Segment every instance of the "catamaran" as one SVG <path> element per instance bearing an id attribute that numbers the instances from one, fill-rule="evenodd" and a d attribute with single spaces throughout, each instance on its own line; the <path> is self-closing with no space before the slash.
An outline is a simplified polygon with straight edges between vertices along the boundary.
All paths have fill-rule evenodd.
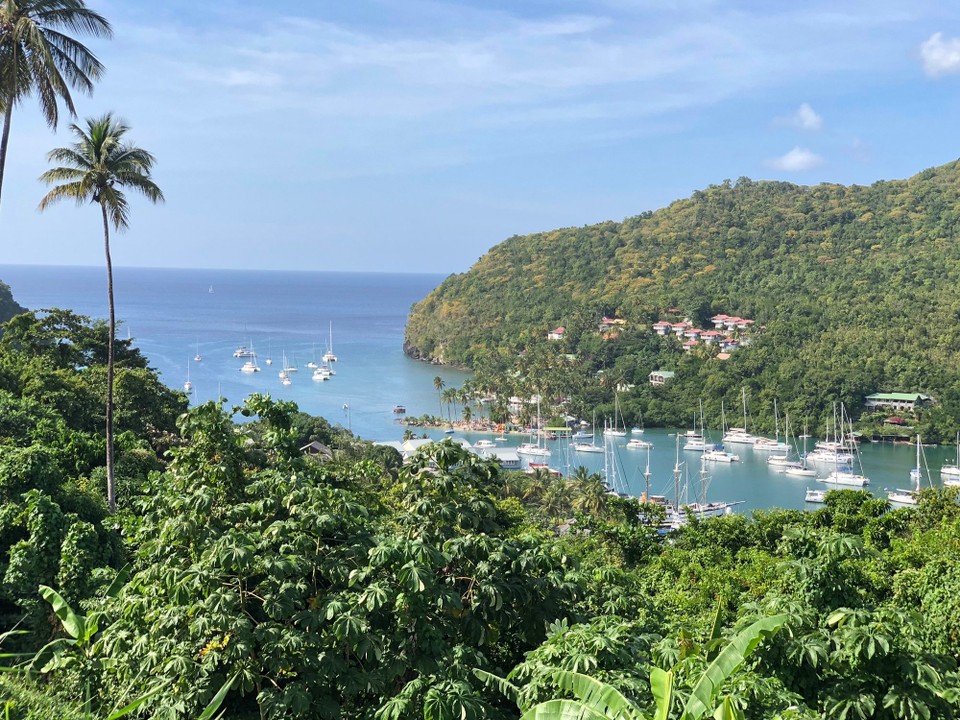
<path id="1" fill-rule="evenodd" d="M 329 337 L 327 349 L 322 358 L 323 362 L 329 363 L 336 362 L 338 358 L 333 352 L 332 329 L 332 320 L 329 326 Z"/>

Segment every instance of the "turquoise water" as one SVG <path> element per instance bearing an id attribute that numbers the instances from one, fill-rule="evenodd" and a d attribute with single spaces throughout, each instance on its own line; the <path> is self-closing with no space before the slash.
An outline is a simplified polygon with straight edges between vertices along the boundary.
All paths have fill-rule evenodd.
<path id="1" fill-rule="evenodd" d="M 438 413 L 438 397 L 431 381 L 439 374 L 448 386 L 460 386 L 469 374 L 409 359 L 402 351 L 403 333 L 409 308 L 440 283 L 444 276 L 400 274 L 146 269 L 115 268 L 115 298 L 120 337 L 129 333 L 167 384 L 180 389 L 189 374 L 194 387 L 191 402 L 202 402 L 222 396 L 236 404 L 253 392 L 268 393 L 275 398 L 295 401 L 301 409 L 353 430 L 362 437 L 375 440 L 399 439 L 404 429 L 396 425 L 392 407 L 403 403 L 411 414 Z M 0 279 L 11 287 L 15 300 L 31 309 L 62 307 L 93 317 L 107 317 L 105 270 L 100 268 L 0 266 Z M 324 353 L 332 321 L 336 376 L 328 382 L 314 382 L 306 363 Z M 253 343 L 262 372 L 247 374 L 238 371 L 245 360 L 232 357 L 235 348 Z M 289 387 L 282 385 L 278 377 L 283 354 L 300 368 Z M 198 349 L 203 361 L 192 361 Z M 274 359 L 273 366 L 264 363 L 268 355 Z"/>
<path id="2" fill-rule="evenodd" d="M 440 412 L 432 378 L 440 374 L 447 386 L 460 386 L 468 374 L 412 360 L 402 353 L 403 330 L 409 308 L 444 279 L 438 275 L 200 270 L 169 270 L 118 268 L 115 272 L 116 300 L 121 337 L 130 334 L 166 383 L 179 389 L 189 374 L 195 388 L 190 400 L 200 402 L 223 396 L 235 404 L 254 391 L 296 402 L 302 410 L 325 418 L 371 440 L 400 440 L 403 430 L 391 408 L 402 403 L 411 415 Z M 100 268 L 0 266 L 0 279 L 10 285 L 16 300 L 29 308 L 63 307 L 94 317 L 106 317 L 105 271 Z M 792 478 L 768 469 L 765 454 L 736 448 L 741 463 L 709 464 L 708 499 L 742 500 L 741 511 L 774 506 L 803 508 L 806 487 L 828 488 L 808 478 Z M 865 444 L 861 451 L 862 472 L 872 479 L 870 490 L 883 496 L 885 488 L 906 487 L 916 452 L 912 447 Z M 649 428 L 643 436 L 655 444 L 650 454 L 651 492 L 673 496 L 673 470 L 676 460 L 674 431 Z M 618 486 L 636 495 L 643 491 L 647 452 L 624 447 L 629 437 L 615 439 L 607 465 L 614 464 Z M 604 455 L 573 453 L 567 440 L 550 441 L 552 466 L 566 473 L 579 465 L 598 471 L 604 470 Z M 332 321 L 336 376 L 328 382 L 313 382 L 307 362 L 324 352 Z M 699 454 L 681 451 L 691 501 L 699 497 Z M 237 345 L 252 345 L 257 350 L 262 372 L 249 375 L 238 372 L 243 360 L 232 357 Z M 940 466 L 957 455 L 952 447 L 924 449 L 925 461 L 938 485 Z M 277 375 L 283 353 L 300 367 L 289 386 L 282 385 Z M 487 436 L 459 432 L 453 436 L 475 441 Z M 504 445 L 517 446 L 526 437 L 510 436 Z M 427 430 L 430 437 L 445 437 L 441 430 Z M 272 366 L 264 364 L 267 354 L 275 360 Z M 203 361 L 192 361 L 198 349 Z"/>

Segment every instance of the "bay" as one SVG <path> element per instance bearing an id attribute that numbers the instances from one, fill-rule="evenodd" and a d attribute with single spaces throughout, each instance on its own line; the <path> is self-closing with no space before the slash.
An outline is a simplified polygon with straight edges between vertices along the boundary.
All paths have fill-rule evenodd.
<path id="1" fill-rule="evenodd" d="M 405 429 L 392 411 L 395 404 L 405 405 L 410 416 L 441 412 L 433 379 L 440 375 L 447 387 L 459 387 L 470 374 L 409 359 L 402 351 L 404 328 L 410 307 L 441 282 L 444 276 L 421 274 L 297 272 L 115 268 L 115 293 L 120 336 L 132 336 L 166 384 L 178 389 L 189 376 L 194 385 L 191 403 L 225 398 L 233 405 L 255 391 L 295 402 L 300 409 L 346 427 L 367 440 L 400 440 Z M 11 286 L 15 300 L 31 309 L 62 307 L 99 319 L 107 316 L 105 269 L 93 267 L 9 266 L 0 266 L 0 280 Z M 773 507 L 804 508 L 805 488 L 830 488 L 811 479 L 795 479 L 769 469 L 765 454 L 737 449 L 741 463 L 708 465 L 707 499 L 742 500 L 741 511 Z M 550 441 L 550 465 L 566 473 L 581 465 L 592 471 L 615 471 L 618 488 L 635 495 L 643 493 L 647 451 L 625 448 L 627 438 L 617 438 L 607 456 L 572 452 L 567 440 Z M 885 488 L 906 487 L 915 452 L 910 447 L 864 444 L 859 457 L 873 493 L 885 497 Z M 652 493 L 674 496 L 675 429 L 647 429 L 643 436 L 655 445 L 649 456 Z M 328 382 L 313 382 L 307 363 L 325 352 L 332 322 L 336 375 Z M 690 501 L 701 498 L 699 454 L 681 451 L 681 485 L 686 484 Z M 953 447 L 925 448 L 925 462 L 938 485 L 940 466 L 957 455 Z M 247 375 L 238 371 L 244 360 L 232 356 L 238 345 L 254 346 L 262 372 Z M 281 384 L 278 375 L 283 355 L 299 368 L 288 387 Z M 417 434 L 435 438 L 445 437 L 442 429 L 415 429 Z M 457 432 L 454 437 L 474 442 L 490 436 Z M 499 444 L 514 447 L 527 438 L 514 435 Z M 192 360 L 199 351 L 201 362 Z M 274 365 L 264 364 L 269 355 Z"/>

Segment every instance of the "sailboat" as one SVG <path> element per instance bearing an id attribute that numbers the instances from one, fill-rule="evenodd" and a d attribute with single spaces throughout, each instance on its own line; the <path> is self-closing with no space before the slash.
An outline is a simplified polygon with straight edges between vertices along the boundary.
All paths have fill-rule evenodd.
<path id="1" fill-rule="evenodd" d="M 604 448 L 595 444 L 595 436 L 592 431 L 590 434 L 583 432 L 577 432 L 572 435 L 573 442 L 571 444 L 572 449 L 576 452 L 599 453 L 604 452 Z M 594 424 L 590 429 L 595 430 L 595 414 L 594 412 L 593 422 Z"/>
<path id="2" fill-rule="evenodd" d="M 257 364 L 256 360 L 256 356 L 252 342 L 247 356 L 250 357 L 240 369 L 241 372 L 250 373 L 260 372 L 260 368 Z"/>
<path id="3" fill-rule="evenodd" d="M 604 428 L 603 435 L 610 437 L 625 437 L 627 432 L 622 421 L 622 413 L 619 407 L 619 394 L 615 392 L 615 409 L 612 423 Z M 620 423 L 618 426 L 618 416 Z"/>
<path id="4" fill-rule="evenodd" d="M 755 437 L 754 449 L 760 451 L 778 451 L 786 455 L 789 453 L 789 445 L 785 442 L 779 441 L 779 417 L 776 398 L 774 401 L 775 427 L 775 439 L 772 440 L 766 437 Z"/>
<path id="5" fill-rule="evenodd" d="M 732 427 L 723 436 L 722 441 L 724 445 L 737 444 L 750 445 L 754 445 L 756 441 L 756 437 L 747 432 L 747 409 L 745 388 L 742 388 L 743 427 Z"/>
<path id="6" fill-rule="evenodd" d="M 532 441 L 521 443 L 517 450 L 517 455 L 525 455 L 535 457 L 550 457 L 551 453 L 549 449 L 544 446 L 541 441 L 543 437 L 541 430 L 540 399 L 539 394 L 537 397 L 537 414 L 536 441 Z"/>
<path id="7" fill-rule="evenodd" d="M 191 392 L 193 388 L 193 384 L 190 379 L 190 363 L 188 359 L 187 366 L 187 376 L 186 380 L 183 385 L 183 390 L 186 392 Z"/>
<path id="8" fill-rule="evenodd" d="M 268 354 L 264 362 L 268 365 L 272 365 L 273 362 L 272 357 L 272 340 L 268 337 Z"/>
<path id="9" fill-rule="evenodd" d="M 919 501 L 919 493 L 922 476 L 921 459 L 921 439 L 919 434 L 917 434 L 916 441 L 916 466 L 910 470 L 910 480 L 913 486 L 911 489 L 900 489 L 888 490 L 887 495 L 889 501 L 896 504 L 916 506 Z"/>
<path id="10" fill-rule="evenodd" d="M 315 360 L 316 356 L 316 345 L 314 342 L 313 351 L 313 355 L 310 361 L 306 363 L 305 367 L 312 369 L 316 369 L 318 366 Z"/>
<path id="11" fill-rule="evenodd" d="M 787 469 L 801 469 L 804 467 L 799 460 L 795 460 L 791 458 L 791 447 L 789 441 L 790 435 L 789 416 L 785 417 L 785 443 L 783 443 L 786 449 L 782 454 L 772 455 L 767 458 L 767 462 L 769 466 L 776 468 L 785 473 Z M 777 430 L 777 438 L 780 434 Z"/>
<path id="12" fill-rule="evenodd" d="M 332 320 L 329 326 L 329 337 L 327 349 L 322 358 L 324 362 L 331 363 L 337 361 L 337 357 L 333 352 L 332 329 Z"/>
<path id="13" fill-rule="evenodd" d="M 197 362 L 201 362 L 202 358 L 199 348 L 199 341 L 198 339 L 197 344 L 196 353 L 194 357 L 194 361 Z"/>
<path id="14" fill-rule="evenodd" d="M 860 473 L 854 472 L 852 465 L 847 464 L 841 465 L 839 451 L 836 469 L 825 478 L 818 478 L 817 482 L 836 484 L 847 486 L 862 487 L 870 484 L 870 479 Z M 840 448 L 851 446 L 855 447 L 855 443 L 852 437 L 852 431 L 848 436 L 845 429 L 846 425 L 845 412 L 842 403 L 837 434 L 837 443 Z M 851 452 L 850 457 L 854 457 Z"/>
<path id="15" fill-rule="evenodd" d="M 703 432 L 703 410 L 702 401 L 701 399 L 699 405 L 701 420 L 701 431 L 697 432 L 696 421 L 696 412 L 694 413 L 693 422 L 693 429 L 684 433 L 685 442 L 683 448 L 686 451 L 702 452 L 708 449 Z"/>
<path id="16" fill-rule="evenodd" d="M 292 361 L 288 364 L 284 352 L 283 359 L 283 370 L 287 373 L 294 373 L 299 371 L 296 365 L 295 356 L 294 356 Z"/>
<path id="17" fill-rule="evenodd" d="M 941 476 L 944 478 L 943 482 L 944 486 L 955 487 L 960 486 L 960 433 L 958 433 L 956 445 L 957 451 L 956 457 L 953 465 L 942 465 L 940 472 Z"/>
<path id="18" fill-rule="evenodd" d="M 709 475 L 706 468 L 706 461 L 701 455 L 700 470 L 700 500 L 692 503 L 686 503 L 686 496 L 681 507 L 680 477 L 682 465 L 679 460 L 679 435 L 677 441 L 677 459 L 674 470 L 675 498 L 673 507 L 667 506 L 667 515 L 663 527 L 670 529 L 676 529 L 686 524 L 691 516 L 701 519 L 731 514 L 734 506 L 741 504 L 746 501 L 721 501 L 707 502 L 706 497 L 709 484 Z M 683 490 L 685 497 L 689 489 L 685 482 Z"/>
<path id="19" fill-rule="evenodd" d="M 705 461 L 730 463 L 740 461 L 740 457 L 725 450 L 724 446 L 721 442 L 720 444 L 715 444 L 705 449 L 702 457 Z M 725 412 L 721 400 L 722 432 L 725 435 Z M 701 421 L 704 434 L 706 433 L 702 415 L 702 403 L 701 405 Z"/>
<path id="20" fill-rule="evenodd" d="M 833 439 L 831 440 L 829 420 L 826 428 L 825 439 L 816 443 L 813 451 L 806 456 L 808 461 L 832 465 L 851 463 L 853 459 L 853 443 L 845 437 L 842 429 L 844 412 L 842 404 L 839 420 L 837 414 L 836 405 L 834 405 L 833 425 L 834 429 Z"/>
<path id="21" fill-rule="evenodd" d="M 807 467 L 807 456 L 806 441 L 809 436 L 807 430 L 805 421 L 804 432 L 802 436 L 803 440 L 803 452 L 800 458 L 799 465 L 789 465 L 784 468 L 783 472 L 787 475 L 799 477 L 816 477 L 816 471 Z M 823 491 L 812 491 L 808 490 L 808 496 L 810 492 L 823 493 Z M 815 500 L 807 500 L 811 502 L 818 502 Z"/>

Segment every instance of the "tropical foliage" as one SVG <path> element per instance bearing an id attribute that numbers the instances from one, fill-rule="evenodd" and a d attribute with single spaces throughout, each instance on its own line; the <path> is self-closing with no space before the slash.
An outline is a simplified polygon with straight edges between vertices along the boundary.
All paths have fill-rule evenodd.
<path id="1" fill-rule="evenodd" d="M 208 403 L 185 412 L 185 397 L 162 387 L 135 347 L 118 341 L 118 376 L 139 378 L 118 384 L 119 405 L 133 392 L 150 423 L 118 415 L 118 486 L 124 502 L 110 515 L 103 496 L 103 426 L 74 407 L 98 411 L 108 327 L 58 310 L 17 316 L 7 324 L 0 356 L 0 491 L 0 570 L 3 576 L 0 616 L 7 673 L 0 674 L 0 695 L 11 718 L 132 716 L 158 718 L 210 717 L 215 706 L 231 718 L 340 717 L 458 719 L 529 717 L 953 718 L 960 710 L 957 635 L 960 630 L 960 504 L 949 494 L 929 491 L 917 509 L 896 510 L 862 492 L 836 492 L 819 512 L 771 511 L 693 523 L 665 538 L 656 508 L 606 494 L 601 478 L 581 469 L 566 477 L 505 473 L 450 443 L 428 445 L 410 462 L 268 397 L 253 396 L 237 407 Z M 297 450 L 310 439 L 329 446 L 330 456 L 305 456 Z"/>
<path id="2" fill-rule="evenodd" d="M 63 103 L 71 116 L 76 114 L 70 89 L 92 92 L 93 84 L 102 74 L 104 67 L 88 48 L 72 37 L 70 33 L 81 33 L 99 37 L 109 37 L 112 29 L 105 18 L 88 8 L 83 0 L 3 0 L 0 4 L 0 110 L 4 117 L 0 140 L 0 190 L 2 187 L 13 109 L 30 95 L 37 95 L 43 117 L 50 127 L 56 128 L 60 116 L 59 102 Z"/>

